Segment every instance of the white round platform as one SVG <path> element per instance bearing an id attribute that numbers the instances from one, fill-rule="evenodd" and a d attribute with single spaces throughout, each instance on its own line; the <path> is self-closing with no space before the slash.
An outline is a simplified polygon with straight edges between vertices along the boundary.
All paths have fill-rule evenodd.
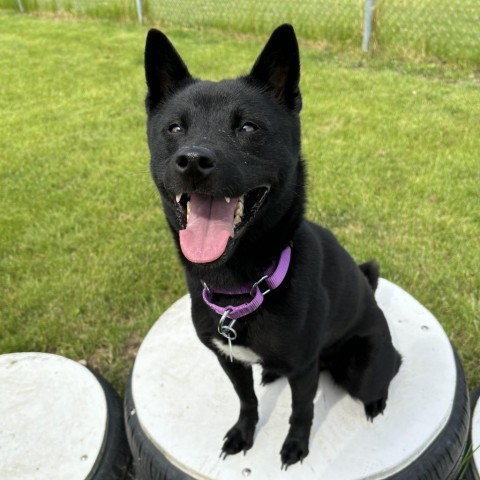
<path id="1" fill-rule="evenodd" d="M 107 406 L 104 391 L 92 373 L 84 367 L 76 362 L 57 355 L 41 353 L 14 353 L 0 355 L 0 475 L 3 480 L 85 480 L 91 472 L 103 446 L 107 419 Z"/>
<path id="2" fill-rule="evenodd" d="M 473 458 L 473 462 L 475 466 L 477 473 L 480 474 L 480 397 L 477 402 L 473 412 L 472 423 L 472 446 L 474 451 Z"/>
<path id="3" fill-rule="evenodd" d="M 260 418 L 253 447 L 245 454 L 230 456 L 224 461 L 219 458 L 223 436 L 238 418 L 239 401 L 228 379 L 221 369 L 213 353 L 203 346 L 197 338 L 190 317 L 190 298 L 184 296 L 163 314 L 142 343 L 133 368 L 131 389 L 137 416 L 144 433 L 170 462 L 196 479 L 235 480 L 245 479 L 270 480 L 276 479 L 329 480 L 382 479 L 402 470 L 424 451 L 445 425 L 452 411 L 456 382 L 456 368 L 453 351 L 445 332 L 430 312 L 412 297 L 396 285 L 381 279 L 376 297 L 389 322 L 395 346 L 403 356 L 403 363 L 399 373 L 392 382 L 386 411 L 371 423 L 366 420 L 363 404 L 353 399 L 333 384 L 328 374 L 322 373 L 316 398 L 315 413 L 310 442 L 310 453 L 301 465 L 295 465 L 281 472 L 280 448 L 287 433 L 291 399 L 288 383 L 284 378 L 266 387 L 260 386 L 260 367 L 254 368 L 255 386 L 259 402 Z"/>

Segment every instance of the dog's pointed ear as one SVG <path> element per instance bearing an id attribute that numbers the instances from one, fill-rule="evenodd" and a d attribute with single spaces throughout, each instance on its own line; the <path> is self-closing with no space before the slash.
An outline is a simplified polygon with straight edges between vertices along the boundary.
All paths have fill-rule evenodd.
<path id="1" fill-rule="evenodd" d="M 275 98 L 284 103 L 288 108 L 299 111 L 301 107 L 301 98 L 299 89 L 300 69 L 299 49 L 295 33 L 293 28 L 290 24 L 285 24 L 280 26 L 274 31 L 255 63 L 248 77 L 256 83 L 262 84 L 273 90 Z"/>
<path id="2" fill-rule="evenodd" d="M 146 104 L 147 110 L 151 109 L 163 102 L 168 95 L 172 93 L 183 83 L 192 78 L 187 67 L 174 47 L 167 37 L 163 33 L 156 29 L 151 29 L 148 33 L 146 41 L 144 63 L 145 61 L 145 72 L 148 91 L 146 99 Z"/>

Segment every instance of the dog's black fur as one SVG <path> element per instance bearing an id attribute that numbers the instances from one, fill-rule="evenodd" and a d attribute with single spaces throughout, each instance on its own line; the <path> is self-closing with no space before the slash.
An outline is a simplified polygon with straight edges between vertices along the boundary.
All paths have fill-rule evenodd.
<path id="1" fill-rule="evenodd" d="M 367 418 L 372 419 L 384 410 L 390 382 L 400 368 L 401 358 L 393 346 L 386 319 L 373 298 L 378 278 L 378 267 L 372 263 L 357 265 L 329 231 L 304 219 L 305 187 L 305 167 L 300 155 L 301 140 L 299 114 L 302 103 L 299 88 L 300 65 L 297 41 L 292 26 L 284 25 L 275 30 L 248 75 L 236 79 L 211 82 L 194 79 L 166 36 L 154 28 L 148 34 L 145 53 L 145 65 L 148 93 L 146 98 L 148 141 L 151 154 L 151 173 L 161 196 L 167 220 L 179 249 L 192 299 L 193 322 L 200 340 L 216 354 L 240 399 L 240 415 L 234 426 L 227 432 L 223 446 L 224 456 L 247 450 L 252 446 L 258 415 L 251 366 L 244 361 L 231 361 L 217 343 L 226 341 L 217 331 L 219 317 L 203 302 L 201 280 L 214 287 L 228 289 L 255 282 L 290 242 L 293 246 L 290 268 L 281 286 L 267 295 L 261 308 L 236 322 L 238 338 L 233 342 L 256 354 L 263 368 L 263 382 L 268 383 L 282 376 L 287 377 L 292 393 L 292 411 L 289 431 L 281 450 L 282 466 L 289 466 L 307 456 L 314 400 L 321 369 L 328 370 L 337 384 L 364 403 Z M 179 236 L 186 227 L 186 199 L 195 192 L 204 198 L 245 197 L 245 215 L 219 257 L 205 262 L 185 258 Z M 225 306 L 234 302 L 230 296 L 216 295 L 215 302 Z M 248 295 L 235 300 L 239 303 L 248 302 Z"/>

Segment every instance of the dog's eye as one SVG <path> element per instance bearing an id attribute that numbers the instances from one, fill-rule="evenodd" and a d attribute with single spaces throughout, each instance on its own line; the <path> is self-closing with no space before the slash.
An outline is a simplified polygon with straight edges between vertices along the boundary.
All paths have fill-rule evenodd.
<path id="1" fill-rule="evenodd" d="M 251 133 L 252 133 L 258 130 L 258 126 L 250 122 L 247 122 L 243 124 L 240 130 L 242 131 L 240 132 Z"/>
<path id="2" fill-rule="evenodd" d="M 168 127 L 168 131 L 171 133 L 175 134 L 177 133 L 181 133 L 183 132 L 183 128 L 177 123 L 173 123 Z"/>

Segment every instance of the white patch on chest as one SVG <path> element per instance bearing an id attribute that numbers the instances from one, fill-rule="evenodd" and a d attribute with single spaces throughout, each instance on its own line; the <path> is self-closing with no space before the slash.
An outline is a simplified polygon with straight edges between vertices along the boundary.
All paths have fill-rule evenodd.
<path id="1" fill-rule="evenodd" d="M 248 364 L 255 364 L 261 362 L 261 357 L 252 350 L 246 347 L 236 345 L 232 344 L 232 349 L 231 353 L 233 358 L 238 361 Z M 213 339 L 213 343 L 220 352 L 228 358 L 230 358 L 230 349 L 228 344 L 218 339 Z"/>

